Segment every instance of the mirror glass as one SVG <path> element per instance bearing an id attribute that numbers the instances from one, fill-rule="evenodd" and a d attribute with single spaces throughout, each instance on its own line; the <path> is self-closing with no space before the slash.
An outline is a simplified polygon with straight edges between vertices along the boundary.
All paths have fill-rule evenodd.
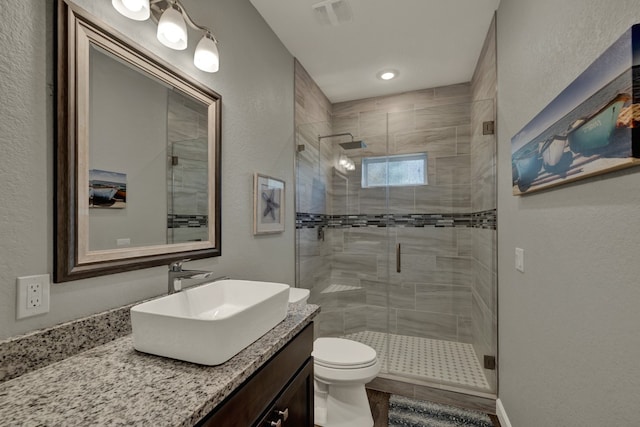
<path id="1" fill-rule="evenodd" d="M 199 258 L 220 255 L 219 206 L 220 97 L 215 92 L 184 76 L 180 72 L 95 20 L 84 12 L 60 0 L 59 9 L 58 96 L 59 121 L 57 159 L 58 167 L 57 180 L 56 281 L 65 281 L 163 264 L 179 258 Z"/>
<path id="2" fill-rule="evenodd" d="M 182 93 L 121 61 L 90 43 L 89 72 L 89 187 L 88 238 L 90 251 L 194 241 L 208 240 L 208 172 L 207 168 L 208 134 L 207 105 Z"/>

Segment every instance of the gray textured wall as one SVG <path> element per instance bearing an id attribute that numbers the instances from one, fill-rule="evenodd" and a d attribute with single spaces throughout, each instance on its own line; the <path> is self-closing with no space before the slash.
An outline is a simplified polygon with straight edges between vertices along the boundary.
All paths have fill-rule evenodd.
<path id="1" fill-rule="evenodd" d="M 220 41 L 221 68 L 217 74 L 200 73 L 192 64 L 192 53 L 196 43 L 194 33 L 187 51 L 179 52 L 164 48 L 155 38 L 155 24 L 149 21 L 141 24 L 122 17 L 113 9 L 110 1 L 77 0 L 81 4 L 119 30 L 222 94 L 222 257 L 191 263 L 195 267 L 207 268 L 232 277 L 294 283 L 294 220 L 293 191 L 288 191 L 286 202 L 286 229 L 284 233 L 256 238 L 252 235 L 252 177 L 256 171 L 286 180 L 288 190 L 293 190 L 293 58 L 247 0 L 184 1 L 185 6 L 198 22 L 213 28 Z M 53 272 L 53 99 L 49 85 L 53 82 L 52 47 L 53 2 L 38 0 L 6 0 L 0 9 L 0 95 L 0 181 L 3 185 L 3 198 L 0 209 L 0 339 L 133 302 L 166 292 L 166 267 L 160 267 L 98 278 L 52 285 L 50 314 L 19 321 L 15 320 L 15 281 L 18 276 Z"/>
<path id="2" fill-rule="evenodd" d="M 633 23 L 640 21 L 640 1 L 636 0 L 503 0 L 498 11 L 498 162 L 499 270 L 499 341 L 500 345 L 499 396 L 514 427 L 558 426 L 633 426 L 638 424 L 640 385 L 639 285 L 638 240 L 640 233 L 640 169 L 614 173 L 525 197 L 511 196 L 510 139 Z M 525 274 L 514 270 L 514 247 L 525 249 Z"/>

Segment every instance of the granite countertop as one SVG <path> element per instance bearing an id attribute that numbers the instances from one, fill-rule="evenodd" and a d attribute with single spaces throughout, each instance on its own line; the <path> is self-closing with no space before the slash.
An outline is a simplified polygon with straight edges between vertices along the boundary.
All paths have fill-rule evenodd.
<path id="1" fill-rule="evenodd" d="M 111 426 L 121 425 L 160 426 L 192 426 L 211 411 L 308 324 L 318 313 L 319 307 L 315 305 L 298 306 L 290 305 L 286 319 L 266 334 L 224 364 L 210 367 L 144 354 L 134 350 L 130 335 L 89 350 L 0 384 L 0 418 L 2 425 L 41 426 L 86 426 L 90 425 Z"/>

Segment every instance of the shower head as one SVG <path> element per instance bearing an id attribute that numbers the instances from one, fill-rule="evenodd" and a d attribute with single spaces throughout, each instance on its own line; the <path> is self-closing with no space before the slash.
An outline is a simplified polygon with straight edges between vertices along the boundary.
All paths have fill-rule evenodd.
<path id="1" fill-rule="evenodd" d="M 354 136 L 349 132 L 344 132 L 346 133 L 342 133 L 320 136 L 319 134 L 318 139 L 319 141 L 325 138 L 328 138 L 342 136 L 351 136 L 351 141 L 347 142 L 339 143 L 339 144 L 343 149 L 348 150 L 365 148 L 368 146 L 361 140 L 354 140 Z"/>
<path id="2" fill-rule="evenodd" d="M 352 141 L 348 142 L 340 143 L 339 144 L 343 149 L 348 150 L 365 148 L 368 146 L 362 140 L 358 140 L 356 141 Z"/>

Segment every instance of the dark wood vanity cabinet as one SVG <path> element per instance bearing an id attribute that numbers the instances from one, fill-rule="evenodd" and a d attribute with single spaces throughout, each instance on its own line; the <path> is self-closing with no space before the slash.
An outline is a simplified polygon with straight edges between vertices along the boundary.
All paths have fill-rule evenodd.
<path id="1" fill-rule="evenodd" d="M 310 359 L 305 364 L 300 372 L 296 375 L 288 386 L 280 395 L 262 418 L 256 425 L 260 427 L 312 426 L 313 424 L 313 363 Z M 308 400 L 311 395 L 311 401 Z"/>
<path id="2" fill-rule="evenodd" d="M 198 423 L 197 426 L 208 427 L 308 427 L 313 427 L 313 362 L 311 355 L 313 344 L 313 323 L 308 325 L 215 409 Z"/>

